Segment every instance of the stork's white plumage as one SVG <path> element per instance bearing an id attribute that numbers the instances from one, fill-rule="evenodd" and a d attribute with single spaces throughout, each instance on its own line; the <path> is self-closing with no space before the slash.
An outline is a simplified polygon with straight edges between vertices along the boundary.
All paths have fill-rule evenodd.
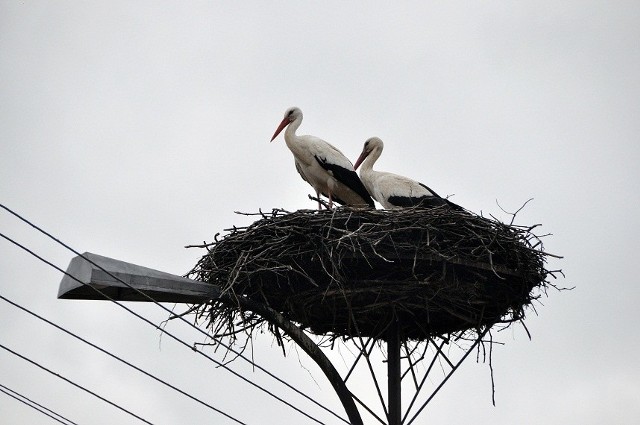
<path id="1" fill-rule="evenodd" d="M 360 172 L 360 178 L 370 194 L 377 201 L 386 209 L 390 209 L 415 206 L 432 207 L 446 205 L 457 210 L 463 210 L 463 208 L 441 197 L 427 186 L 423 184 L 403 176 L 387 172 L 374 171 L 373 166 L 382 153 L 384 145 L 381 139 L 377 137 L 372 137 L 365 142 L 362 153 L 355 163 L 355 170 L 362 164 Z"/>
<path id="2" fill-rule="evenodd" d="M 284 118 L 276 130 L 271 140 L 272 142 L 283 129 L 287 127 L 284 136 L 286 144 L 293 154 L 296 168 L 301 177 L 315 189 L 317 195 L 322 194 L 329 198 L 329 207 L 334 202 L 344 205 L 367 207 L 366 206 L 374 207 L 374 203 L 354 169 L 353 164 L 336 148 L 323 140 L 316 137 L 307 135 L 299 136 L 295 134 L 303 119 L 302 111 L 296 107 L 291 107 L 285 111 Z"/>

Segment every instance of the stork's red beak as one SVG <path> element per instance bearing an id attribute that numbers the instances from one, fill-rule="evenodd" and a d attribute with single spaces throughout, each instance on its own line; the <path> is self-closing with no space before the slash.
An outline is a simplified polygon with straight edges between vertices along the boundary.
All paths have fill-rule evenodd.
<path id="1" fill-rule="evenodd" d="M 276 130 L 270 141 L 273 141 L 279 134 L 290 122 L 288 118 L 289 117 L 285 117 L 280 124 Z"/>
<path id="2" fill-rule="evenodd" d="M 359 166 L 364 160 L 368 155 L 371 152 L 369 152 L 365 149 L 364 148 L 361 154 L 358 158 L 354 164 L 354 171 L 355 169 L 356 171 Z"/>

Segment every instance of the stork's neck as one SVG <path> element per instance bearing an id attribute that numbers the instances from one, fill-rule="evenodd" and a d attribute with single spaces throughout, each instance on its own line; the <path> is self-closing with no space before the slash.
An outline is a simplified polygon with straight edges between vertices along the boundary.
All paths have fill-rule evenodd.
<path id="1" fill-rule="evenodd" d="M 285 130 L 284 138 L 287 145 L 292 145 L 290 144 L 294 143 L 297 138 L 296 134 L 295 134 L 297 130 L 301 124 L 302 120 L 302 117 L 300 116 L 290 123 Z"/>
<path id="2" fill-rule="evenodd" d="M 377 147 L 372 150 L 370 154 L 366 157 L 361 166 L 361 173 L 367 174 L 373 171 L 373 166 L 380 156 L 383 150 Z"/>

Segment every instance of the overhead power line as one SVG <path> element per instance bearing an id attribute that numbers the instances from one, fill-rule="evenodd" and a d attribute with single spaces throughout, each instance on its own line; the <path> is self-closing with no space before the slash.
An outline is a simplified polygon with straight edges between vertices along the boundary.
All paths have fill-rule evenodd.
<path id="1" fill-rule="evenodd" d="M 152 423 L 128 410 L 127 409 L 84 387 L 57 373 L 40 364 L 29 358 L 9 348 L 2 344 L 0 344 L 0 348 L 1 348 L 16 356 L 49 373 L 54 376 L 59 378 L 81 390 L 99 399 L 141 421 L 148 424 L 153 425 Z"/>
<path id="2" fill-rule="evenodd" d="M 186 396 L 195 401 L 240 424 L 245 424 L 243 422 L 222 411 L 175 386 L 140 368 L 110 352 L 94 344 L 66 329 L 33 312 L 25 307 L 19 305 L 0 294 L 0 299 L 27 313 L 67 334 L 107 355 L 136 370 L 141 373 Z"/>
<path id="3" fill-rule="evenodd" d="M 175 316 L 171 310 L 164 306 L 147 294 L 130 285 L 92 261 L 65 243 L 4 205 L 0 204 L 1 208 L 70 251 L 79 256 L 100 269 L 119 282 L 140 294 L 170 314 L 209 338 L 216 340 L 211 335 L 188 321 L 181 316 Z M 162 332 L 212 361 L 246 382 L 266 393 L 317 423 L 323 423 L 259 385 L 249 380 L 231 369 L 224 364 L 214 359 L 203 352 L 198 350 L 152 322 L 136 313 L 93 286 L 88 286 L 106 299 L 111 301 L 135 316 L 148 323 Z M 221 341 L 217 340 L 215 341 L 224 347 L 266 374 L 289 388 L 342 421 L 348 424 L 349 422 L 328 408 L 259 365 L 228 345 Z M 31 250 L 1 233 L 2 237 L 29 253 L 41 261 L 73 279 L 75 281 L 84 285 L 84 283 L 60 268 L 37 254 Z"/>
<path id="4" fill-rule="evenodd" d="M 56 421 L 65 425 L 79 425 L 50 409 L 40 404 L 17 392 L 1 384 L 0 385 L 0 392 L 1 392 L 28 406 L 33 409 L 47 416 Z"/>
<path id="5" fill-rule="evenodd" d="M 259 389 L 307 417 L 318 423 L 323 424 L 321 422 L 263 387 L 253 382 L 239 373 L 231 369 L 225 364 L 215 359 L 194 347 L 173 334 L 155 324 L 148 319 L 130 309 L 98 289 L 92 286 L 88 286 L 113 303 L 119 306 L 129 313 L 152 326 L 166 335 L 213 362 L 247 383 Z M 38 259 L 64 274 L 79 283 L 84 284 L 83 282 L 68 273 L 49 261 L 40 256 L 28 248 L 3 234 L 0 232 L 0 236 L 24 250 Z"/>

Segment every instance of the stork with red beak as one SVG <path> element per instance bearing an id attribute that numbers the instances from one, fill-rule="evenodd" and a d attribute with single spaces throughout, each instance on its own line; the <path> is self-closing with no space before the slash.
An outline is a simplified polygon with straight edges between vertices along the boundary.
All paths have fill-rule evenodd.
<path id="1" fill-rule="evenodd" d="M 286 126 L 284 138 L 294 157 L 296 169 L 303 179 L 314 188 L 318 197 L 321 193 L 329 199 L 329 207 L 331 207 L 334 201 L 343 205 L 362 207 L 374 207 L 374 203 L 370 195 L 355 171 L 353 165 L 338 149 L 321 139 L 310 135 L 297 136 L 296 132 L 302 121 L 303 117 L 302 111 L 296 107 L 291 107 L 285 111 L 284 117 L 271 139 L 272 142 Z"/>
<path id="2" fill-rule="evenodd" d="M 427 186 L 423 184 L 403 176 L 387 172 L 374 171 L 373 166 L 382 153 L 384 145 L 381 139 L 377 137 L 372 137 L 366 141 L 361 154 L 355 163 L 355 170 L 362 164 L 360 172 L 360 177 L 371 196 L 386 209 L 394 209 L 413 206 L 432 207 L 446 205 L 457 210 L 463 210 L 463 208 L 441 197 Z"/>

